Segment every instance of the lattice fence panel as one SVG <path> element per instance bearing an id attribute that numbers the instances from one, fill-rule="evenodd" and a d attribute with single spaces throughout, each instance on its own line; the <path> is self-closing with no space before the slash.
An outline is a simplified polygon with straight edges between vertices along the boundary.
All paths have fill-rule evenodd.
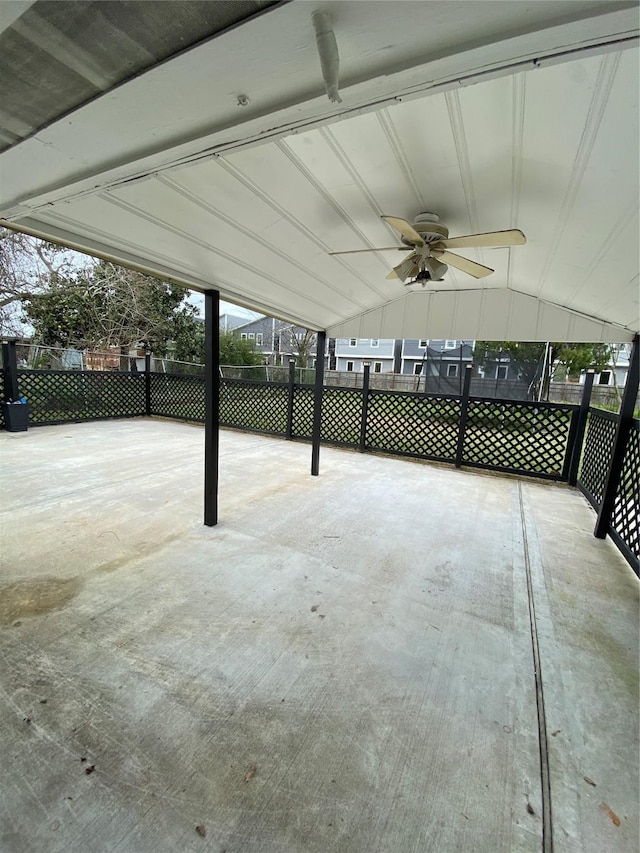
<path id="1" fill-rule="evenodd" d="M 460 403 L 458 399 L 381 392 L 375 391 L 370 393 L 367 422 L 366 445 L 373 449 L 434 459 L 453 460 L 455 456 L 459 429 Z"/>
<path id="2" fill-rule="evenodd" d="M 605 411 L 590 409 L 579 477 L 579 483 L 588 494 L 595 506 L 599 506 L 602 500 L 613 449 L 617 425 L 617 416 Z"/>
<path id="3" fill-rule="evenodd" d="M 358 445 L 360 437 L 360 429 L 362 414 L 362 392 L 358 390 L 331 388 L 326 387 L 324 391 L 322 409 L 322 417 L 321 440 L 329 443 L 345 445 Z"/>
<path id="4" fill-rule="evenodd" d="M 577 407 L 482 400 L 470 400 L 463 452 L 463 463 L 517 473 L 531 474 L 561 479 L 564 472 L 571 421 Z"/>
<path id="5" fill-rule="evenodd" d="M 131 374 L 111 372 L 99 372 L 18 370 L 18 383 L 20 394 L 26 397 L 30 405 L 29 424 L 40 424 L 119 417 L 131 417 L 145 414 L 145 393 L 144 374 Z"/>
<path id="6" fill-rule="evenodd" d="M 185 375 L 152 373 L 150 377 L 151 401 L 151 407 L 150 414 L 197 422 L 204 422 L 205 416 L 205 392 L 204 377 L 195 375 Z"/>
<path id="7" fill-rule="evenodd" d="M 611 521 L 611 526 L 636 558 L 640 560 L 640 422 L 634 421 L 627 443 L 620 481 L 617 491 Z"/>
<path id="8" fill-rule="evenodd" d="M 294 387 L 294 394 L 293 418 L 292 427 L 292 437 L 312 439 L 314 403 L 314 388 Z"/>
<path id="9" fill-rule="evenodd" d="M 287 384 L 222 379 L 220 383 L 220 423 L 225 426 L 286 436 L 288 391 Z"/>

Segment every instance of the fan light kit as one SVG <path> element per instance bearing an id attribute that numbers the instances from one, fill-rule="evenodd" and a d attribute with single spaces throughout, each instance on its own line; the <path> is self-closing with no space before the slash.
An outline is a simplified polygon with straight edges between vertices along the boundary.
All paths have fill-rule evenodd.
<path id="1" fill-rule="evenodd" d="M 426 212 L 418 215 L 413 224 L 402 218 L 384 215 L 380 217 L 397 232 L 403 245 L 399 246 L 329 253 L 333 255 L 352 254 L 366 252 L 399 250 L 403 251 L 410 250 L 410 254 L 387 275 L 387 279 L 398 278 L 407 285 L 432 281 L 442 281 L 449 265 L 478 279 L 489 275 L 495 271 L 490 268 L 449 251 L 450 248 L 502 248 L 526 244 L 526 238 L 522 231 L 515 229 L 475 234 L 449 238 L 448 228 L 440 224 L 439 217 L 433 213 Z"/>

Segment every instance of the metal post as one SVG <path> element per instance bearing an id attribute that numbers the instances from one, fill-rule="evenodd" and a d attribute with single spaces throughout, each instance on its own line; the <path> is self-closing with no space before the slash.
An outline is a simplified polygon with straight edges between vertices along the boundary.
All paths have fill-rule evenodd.
<path id="1" fill-rule="evenodd" d="M 17 401 L 19 397 L 17 366 L 16 345 L 15 341 L 2 342 L 3 365 L 4 377 L 4 391 L 5 399 L 12 401 Z"/>
<path id="2" fill-rule="evenodd" d="M 465 373 L 463 391 L 461 399 L 461 406 L 459 432 L 455 464 L 455 468 L 460 468 L 462 464 L 463 459 L 464 441 L 465 437 L 469 403 L 469 397 L 472 369 L 472 365 L 467 365 L 465 369 Z"/>
<path id="3" fill-rule="evenodd" d="M 312 476 L 318 476 L 319 472 L 319 459 L 321 435 L 322 409 L 323 386 L 324 376 L 324 361 L 326 338 L 326 331 L 318 331 L 317 336 L 314 399 L 313 429 L 312 436 L 312 457 L 311 472 Z"/>
<path id="4" fill-rule="evenodd" d="M 402 363 L 403 339 L 394 339 L 394 359 L 393 370 L 394 374 L 402 374 Z"/>
<path id="5" fill-rule="evenodd" d="M 359 447 L 360 452 L 365 452 L 366 446 L 367 419 L 368 415 L 369 388 L 370 376 L 370 364 L 365 361 L 363 369 L 362 409 L 361 416 L 361 423 Z"/>
<path id="6" fill-rule="evenodd" d="M 219 456 L 219 348 L 220 341 L 219 326 L 219 291 L 209 290 L 204 293 L 205 299 L 205 443 L 204 466 L 204 525 L 215 526 L 218 520 L 218 478 Z"/>
<path id="7" fill-rule="evenodd" d="M 287 409 L 286 434 L 287 439 L 291 440 L 293 435 L 293 422 L 294 400 L 295 372 L 295 360 L 289 359 L 289 366 L 288 388 Z"/>
<path id="8" fill-rule="evenodd" d="M 594 533 L 595 537 L 604 539 L 609 531 L 612 512 L 614 508 L 615 498 L 621 475 L 625 452 L 632 423 L 636 399 L 640 383 L 640 336 L 636 333 L 629 362 L 629 369 L 622 399 L 610 465 L 602 500 Z"/>
<path id="9" fill-rule="evenodd" d="M 150 417 L 151 414 L 151 356 L 150 352 L 145 352 L 145 414 Z"/>
<path id="10" fill-rule="evenodd" d="M 429 361 L 429 340 L 426 340 L 425 350 L 424 357 L 424 365 L 423 369 L 424 375 L 424 393 L 427 394 L 428 390 L 428 380 L 430 368 Z"/>
<path id="11" fill-rule="evenodd" d="M 579 467 L 583 446 L 595 372 L 594 369 L 589 369 L 586 374 L 582 397 L 579 411 L 577 417 L 577 426 L 571 456 L 568 478 L 569 485 L 576 486 Z"/>

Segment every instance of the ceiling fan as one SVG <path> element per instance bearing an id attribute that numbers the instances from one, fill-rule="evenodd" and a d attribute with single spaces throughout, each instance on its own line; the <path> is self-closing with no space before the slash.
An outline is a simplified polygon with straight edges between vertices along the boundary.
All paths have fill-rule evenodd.
<path id="1" fill-rule="evenodd" d="M 381 216 L 383 220 L 393 227 L 399 235 L 403 245 L 399 246 L 328 253 L 332 255 L 352 254 L 364 252 L 396 250 L 404 251 L 411 250 L 410 254 L 387 275 L 387 279 L 398 278 L 407 285 L 432 281 L 442 281 L 449 265 L 478 279 L 490 275 L 495 270 L 447 250 L 454 248 L 492 248 L 509 247 L 526 243 L 526 238 L 522 231 L 517 229 L 475 234 L 449 238 L 447 228 L 439 223 L 439 218 L 437 214 L 425 212 L 417 215 L 413 224 L 401 218 L 392 216 Z"/>

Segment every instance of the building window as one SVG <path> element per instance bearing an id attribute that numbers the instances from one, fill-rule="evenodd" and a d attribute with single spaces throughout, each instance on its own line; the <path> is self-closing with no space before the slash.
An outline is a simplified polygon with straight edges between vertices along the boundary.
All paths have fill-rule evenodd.
<path id="1" fill-rule="evenodd" d="M 346 370 L 350 372 L 352 372 L 354 369 L 354 362 L 352 361 L 347 361 Z"/>
<path id="2" fill-rule="evenodd" d="M 247 333 L 241 333 L 241 340 L 247 340 Z"/>
<path id="3" fill-rule="evenodd" d="M 374 362 L 374 372 L 377 373 L 381 373 L 382 371 L 382 363 L 378 361 Z"/>
<path id="4" fill-rule="evenodd" d="M 459 364 L 447 364 L 447 377 L 454 378 L 458 377 L 458 370 Z"/>
<path id="5" fill-rule="evenodd" d="M 457 347 L 457 343 L 459 343 L 455 340 L 445 340 L 444 348 L 447 349 L 454 349 Z"/>
<path id="6" fill-rule="evenodd" d="M 507 378 L 508 366 L 506 365 L 498 365 L 496 369 L 496 379 L 503 380 Z"/>
<path id="7" fill-rule="evenodd" d="M 379 340 L 377 339 L 371 339 L 371 347 L 373 347 L 375 348 L 379 346 Z"/>
<path id="8" fill-rule="evenodd" d="M 418 364 L 414 364 L 414 375 L 419 375 L 422 373 L 422 369 L 423 365 L 422 363 L 416 363 Z"/>
<path id="9" fill-rule="evenodd" d="M 263 343 L 263 334 L 261 333 L 256 333 L 256 344 L 261 346 Z"/>
<path id="10" fill-rule="evenodd" d="M 249 340 L 254 340 L 255 338 L 255 333 L 249 333 L 248 336 Z"/>
<path id="11" fill-rule="evenodd" d="M 424 349 L 427 347 L 428 341 L 426 340 L 419 340 L 419 345 L 418 343 L 419 348 Z"/>
<path id="12" fill-rule="evenodd" d="M 352 339 L 354 338 L 350 339 L 349 344 L 350 347 L 356 347 L 357 345 L 357 339 Z"/>

